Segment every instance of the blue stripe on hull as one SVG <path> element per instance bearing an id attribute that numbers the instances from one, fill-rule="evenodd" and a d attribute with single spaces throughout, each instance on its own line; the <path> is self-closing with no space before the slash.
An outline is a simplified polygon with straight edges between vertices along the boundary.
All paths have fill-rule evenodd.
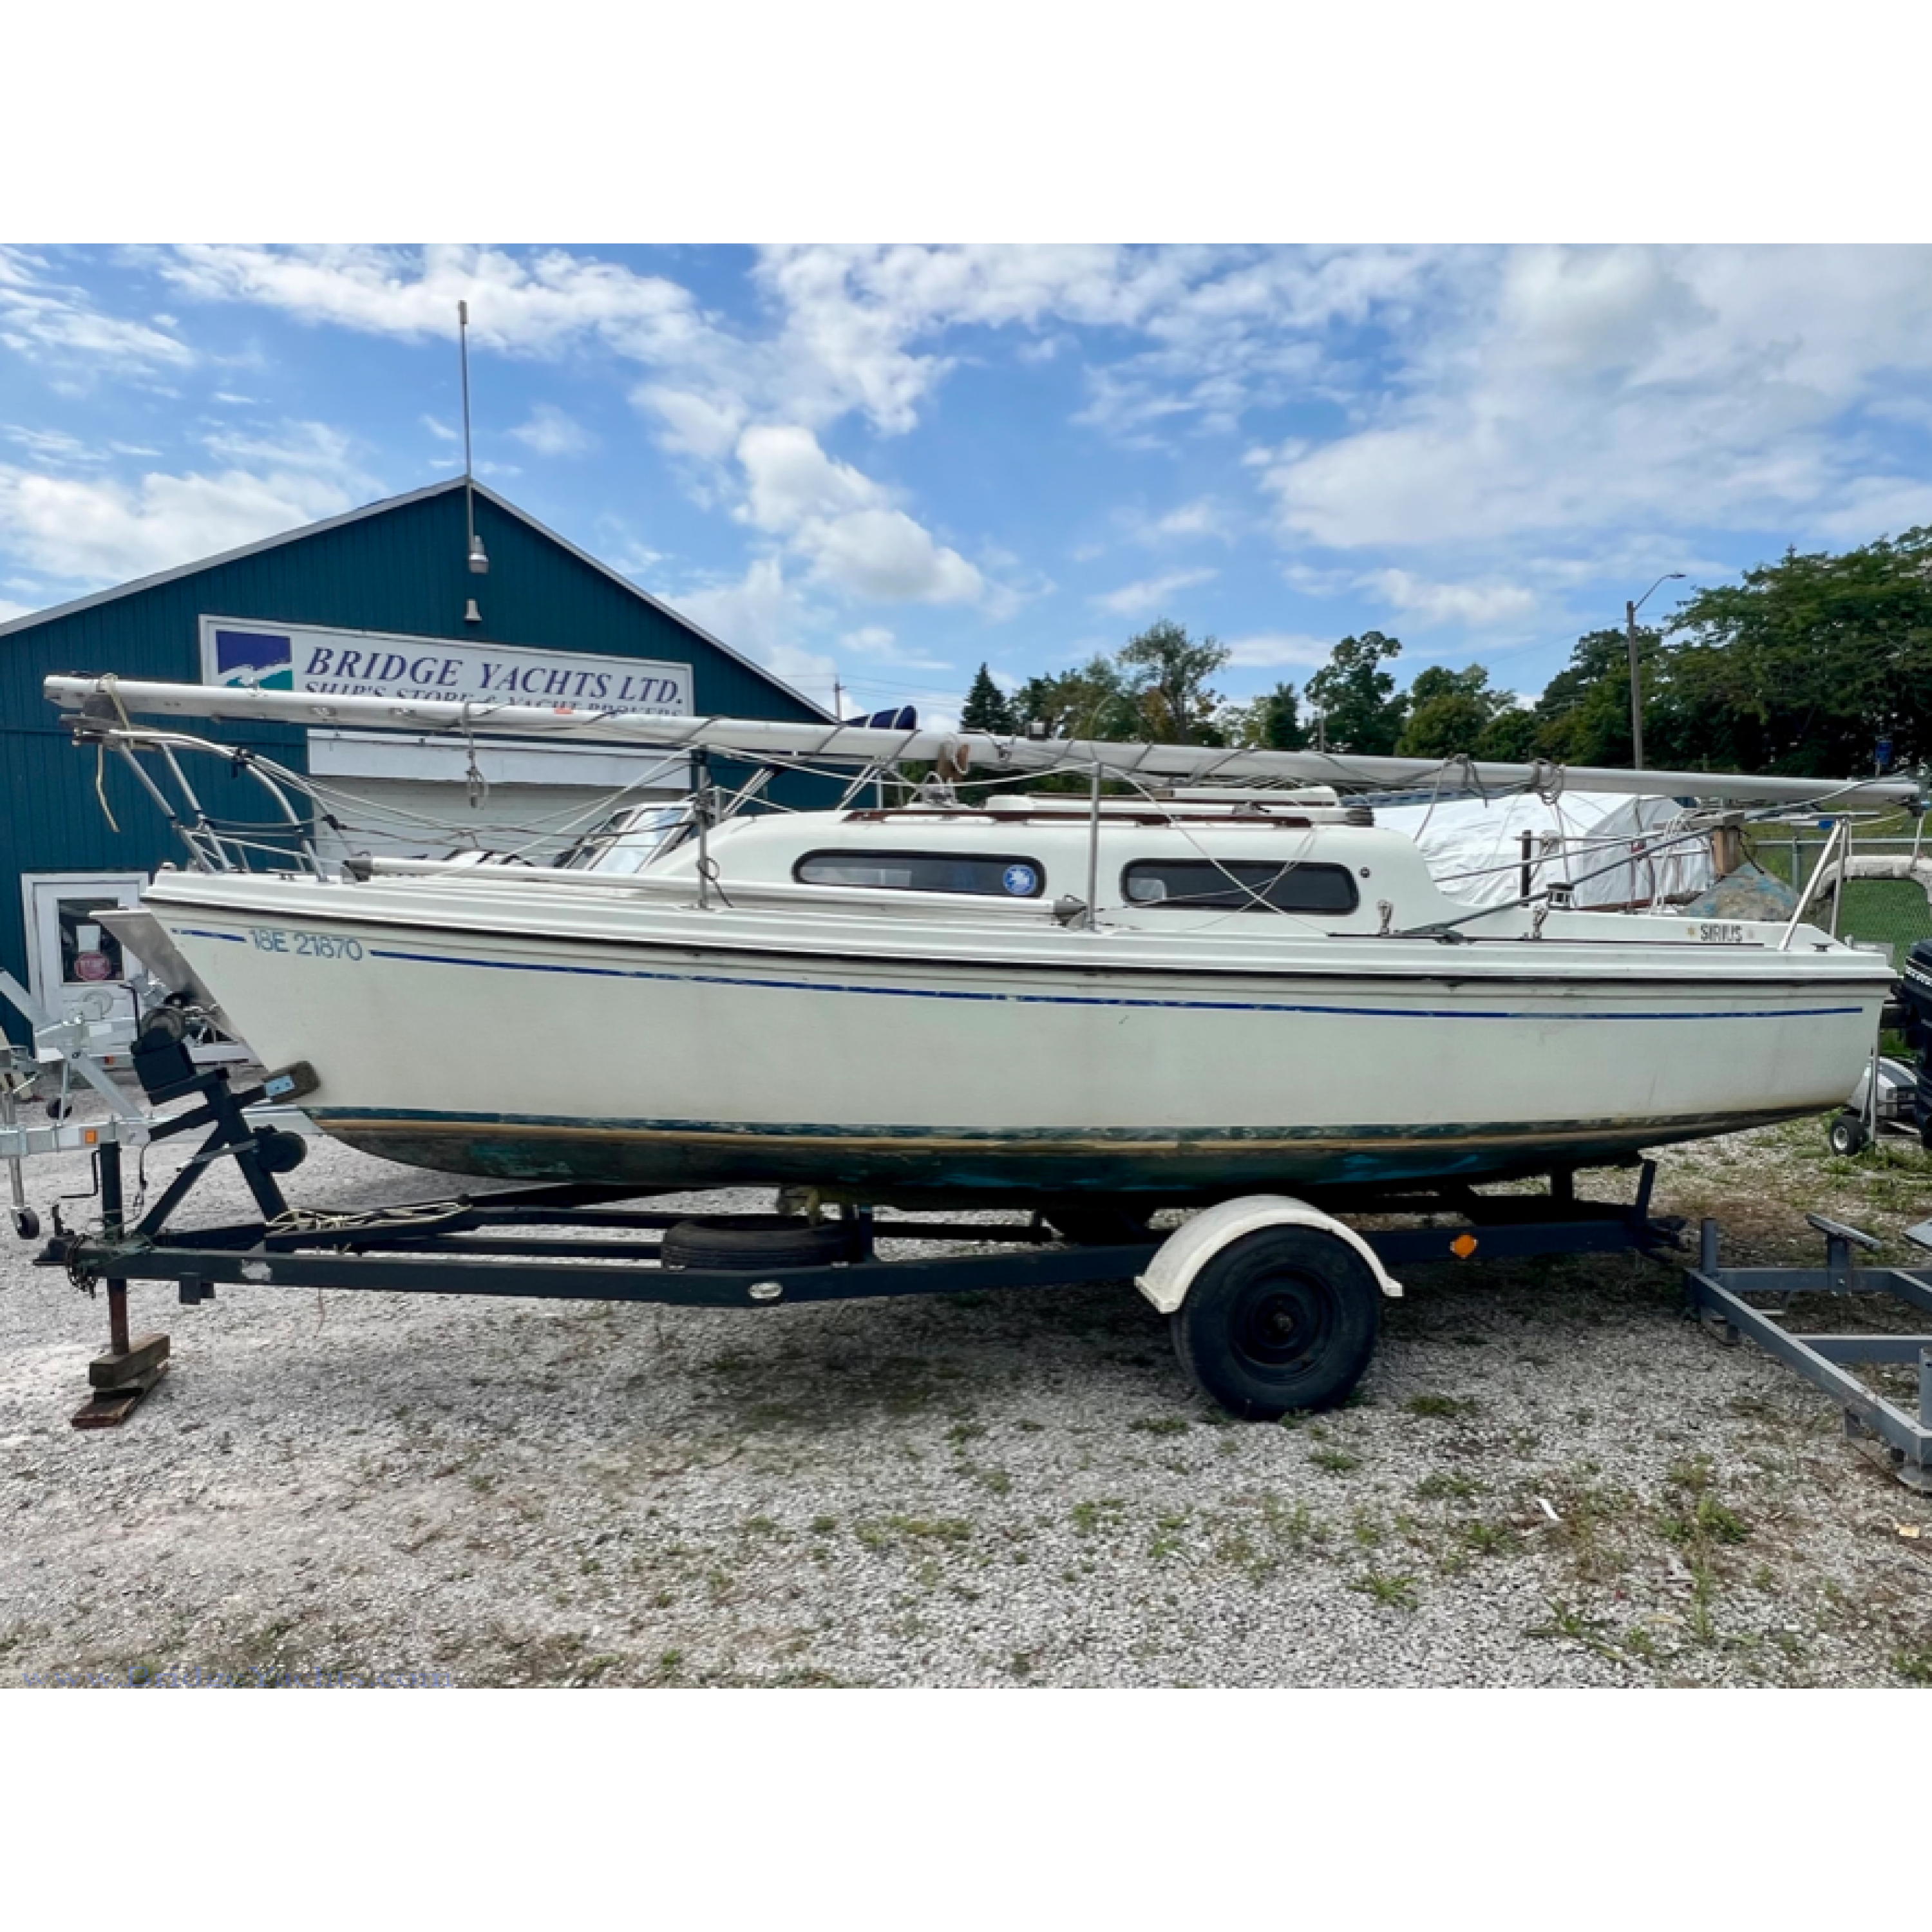
<path id="1" fill-rule="evenodd" d="M 1220 1000 L 1093 994 L 1012 993 L 963 988 L 863 985 L 824 980 L 806 980 L 545 962 L 470 958 L 370 945 L 370 958 L 472 970 L 614 979 L 758 990 L 997 1004 L 1282 1013 L 1330 1017 L 1369 1017 L 1455 1021 L 1581 1023 L 1765 1019 L 1856 1016 L 1864 1010 L 1859 1004 L 1668 1010 L 1564 1012 Z M 239 935 L 184 926 L 182 936 L 241 941 Z M 989 962 L 980 970 L 1024 973 L 1025 964 Z M 1176 976 L 1187 976 L 1188 968 L 1175 968 Z"/>

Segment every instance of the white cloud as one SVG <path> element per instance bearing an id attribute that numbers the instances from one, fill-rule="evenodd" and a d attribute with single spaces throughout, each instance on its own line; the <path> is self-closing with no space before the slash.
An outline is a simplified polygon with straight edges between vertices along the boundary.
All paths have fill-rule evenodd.
<path id="1" fill-rule="evenodd" d="M 745 514 L 760 530 L 788 536 L 809 521 L 876 506 L 884 501 L 884 491 L 855 468 L 827 456 L 810 430 L 795 425 L 757 425 L 742 433 L 736 451 L 749 488 Z"/>
<path id="2" fill-rule="evenodd" d="M 1520 585 L 1498 583 L 1447 583 L 1428 581 L 1402 569 L 1392 568 L 1376 572 L 1362 580 L 1363 586 L 1374 591 L 1402 612 L 1415 614 L 1427 622 L 1454 622 L 1474 627 L 1489 626 L 1523 619 L 1535 610 L 1539 600 L 1534 592 Z"/>
<path id="3" fill-rule="evenodd" d="M 596 519 L 597 554 L 600 559 L 624 574 L 641 583 L 651 578 L 658 566 L 667 560 L 667 553 L 653 548 L 643 541 L 623 518 L 607 512 Z"/>
<path id="4" fill-rule="evenodd" d="M 133 481 L 0 465 L 0 544 L 29 568 L 68 584 L 93 586 L 116 583 L 194 561 L 341 512 L 380 493 L 381 485 L 360 468 L 352 439 L 321 422 L 294 422 L 264 436 L 217 430 L 203 439 L 220 468 L 179 474 L 150 471 Z"/>
<path id="5" fill-rule="evenodd" d="M 317 421 L 284 422 L 276 434 L 251 436 L 231 430 L 212 431 L 202 439 L 212 454 L 232 463 L 265 465 L 274 470 L 306 470 L 331 478 L 349 488 L 377 492 L 380 486 L 359 466 L 355 440 L 345 432 Z"/>
<path id="6" fill-rule="evenodd" d="M 1173 539 L 1208 536 L 1231 541 L 1223 509 L 1213 498 L 1204 496 L 1175 508 L 1144 526 L 1141 534 L 1144 540 Z"/>
<path id="7" fill-rule="evenodd" d="M 1332 653 L 1334 640 L 1294 633 L 1264 633 L 1234 639 L 1229 644 L 1231 665 L 1244 668 L 1274 668 L 1298 665 L 1313 668 L 1325 664 Z"/>
<path id="8" fill-rule="evenodd" d="M 231 468 L 214 474 L 151 472 L 134 483 L 61 477 L 0 465 L 0 541 L 28 566 L 59 579 L 87 585 L 111 584 L 186 563 L 346 510 L 356 500 L 338 480 L 298 468 L 263 475 Z"/>
<path id="9" fill-rule="evenodd" d="M 1527 534 L 1590 542 L 1601 532 L 1720 528 L 1822 530 L 1852 506 L 1874 466 L 1875 452 L 1862 425 L 1891 407 L 1901 379 L 1922 383 L 1932 365 L 1932 250 L 1898 248 L 1526 248 L 1472 253 L 1463 272 L 1441 284 L 1448 300 L 1404 332 L 1394 375 L 1356 398 L 1358 424 L 1330 441 L 1278 454 L 1264 476 L 1287 536 L 1338 548 L 1513 546 Z"/>
<path id="10" fill-rule="evenodd" d="M 98 464 L 105 460 L 104 453 L 82 442 L 80 439 L 64 431 L 36 430 L 19 425 L 8 425 L 3 431 L 7 440 L 25 449 L 33 458 L 44 463 L 58 464 Z"/>
<path id="11" fill-rule="evenodd" d="M 553 458 L 581 456 L 597 448 L 598 438 L 562 409 L 545 402 L 535 404 L 530 420 L 508 432 L 541 456 Z"/>
<path id="12" fill-rule="evenodd" d="M 463 440 L 460 429 L 446 424 L 432 415 L 424 413 L 418 418 L 421 424 L 440 441 L 452 444 L 460 444 Z"/>
<path id="13" fill-rule="evenodd" d="M 941 603 L 976 601 L 985 589 L 980 572 L 956 550 L 940 544 L 912 517 L 888 504 L 886 491 L 854 467 L 828 456 L 810 430 L 798 425 L 762 424 L 745 430 L 736 451 L 748 485 L 742 516 L 760 531 L 782 538 L 809 562 L 814 577 L 880 602 Z"/>
<path id="14" fill-rule="evenodd" d="M 842 634 L 841 647 L 871 658 L 904 668 L 949 672 L 953 668 L 949 661 L 909 652 L 900 647 L 894 632 L 882 626 L 865 626 Z"/>
<path id="15" fill-rule="evenodd" d="M 742 400 L 728 394 L 706 395 L 662 385 L 647 384 L 633 392 L 632 402 L 656 413 L 664 424 L 658 440 L 668 451 L 715 461 L 723 461 L 734 449 L 748 412 Z"/>
<path id="16" fill-rule="evenodd" d="M 779 560 L 769 557 L 754 560 L 740 582 L 701 587 L 669 600 L 713 634 L 764 665 L 794 687 L 830 710 L 836 667 L 833 658 L 804 646 L 798 634 L 809 618 L 804 600 L 785 580 Z"/>
<path id="17" fill-rule="evenodd" d="M 469 303 L 471 337 L 477 344 L 509 352 L 550 356 L 587 335 L 601 338 L 622 353 L 648 357 L 673 352 L 705 328 L 694 298 L 677 284 L 553 249 L 524 259 L 496 249 L 435 245 L 418 251 L 360 246 L 287 248 L 183 246 L 162 265 L 162 273 L 184 293 L 203 299 L 247 302 L 280 310 L 303 322 L 413 339 L 455 336 L 459 300 Z"/>
<path id="18" fill-rule="evenodd" d="M 191 349 L 163 328 L 103 314 L 84 290 L 52 280 L 47 262 L 22 250 L 0 248 L 0 342 L 34 361 L 125 374 L 184 369 L 196 360 Z"/>
<path id="19" fill-rule="evenodd" d="M 1154 614 L 1177 592 L 1212 580 L 1219 574 L 1214 568 L 1204 567 L 1178 570 L 1130 583 L 1113 591 L 1094 596 L 1088 600 L 1096 607 L 1116 615 L 1132 617 Z"/>
<path id="20" fill-rule="evenodd" d="M 813 556 L 816 573 L 864 596 L 884 602 L 970 602 L 979 598 L 984 586 L 979 572 L 956 550 L 939 544 L 913 518 L 897 509 L 861 509 L 806 528 L 802 539 Z"/>

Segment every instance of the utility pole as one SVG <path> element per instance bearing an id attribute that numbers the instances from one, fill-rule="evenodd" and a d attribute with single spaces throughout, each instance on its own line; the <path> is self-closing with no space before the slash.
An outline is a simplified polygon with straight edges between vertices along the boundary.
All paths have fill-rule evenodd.
<path id="1" fill-rule="evenodd" d="M 1636 617 L 1636 607 L 1635 601 L 1626 601 L 1633 749 L 1633 770 L 1642 770 L 1644 762 L 1642 739 L 1642 713 L 1639 648 Z"/>
<path id="2" fill-rule="evenodd" d="M 1664 581 L 1683 579 L 1685 572 L 1670 572 L 1660 577 L 1639 599 L 1628 601 L 1626 606 L 1633 742 L 1633 770 L 1642 770 L 1645 764 L 1642 739 L 1642 702 L 1636 612 Z"/>

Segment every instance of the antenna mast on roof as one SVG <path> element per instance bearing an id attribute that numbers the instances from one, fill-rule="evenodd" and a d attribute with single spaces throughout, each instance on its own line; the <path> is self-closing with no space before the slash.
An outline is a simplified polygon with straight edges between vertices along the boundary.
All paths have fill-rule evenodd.
<path id="1" fill-rule="evenodd" d="M 478 575 L 487 574 L 489 566 L 487 554 L 475 528 L 472 446 L 467 342 L 468 313 L 466 300 L 458 301 L 460 362 L 460 366 L 466 525 L 466 557 L 470 572 Z M 474 598 L 470 600 L 465 614 L 468 621 L 481 622 Z"/>

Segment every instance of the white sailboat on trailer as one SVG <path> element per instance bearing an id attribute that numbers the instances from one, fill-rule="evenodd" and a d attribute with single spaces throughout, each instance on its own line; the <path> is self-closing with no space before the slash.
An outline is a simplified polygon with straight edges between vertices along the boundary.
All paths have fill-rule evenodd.
<path id="1" fill-rule="evenodd" d="M 1563 1172 L 1837 1105 L 1869 1056 L 1890 968 L 1820 928 L 1570 909 L 1561 891 L 1478 908 L 1445 896 L 1412 842 L 1328 788 L 1336 782 L 1428 782 L 1438 764 L 354 698 L 74 679 L 47 682 L 83 734 L 133 757 L 180 734 L 134 724 L 136 716 L 267 718 L 303 724 L 646 743 L 864 774 L 904 758 L 938 760 L 940 784 L 902 808 L 724 814 L 706 793 L 673 823 L 638 812 L 556 866 L 371 859 L 342 872 L 164 871 L 143 904 L 232 1026 L 270 1066 L 308 1063 L 317 1082 L 304 1105 L 322 1130 L 379 1155 L 461 1173 L 672 1188 L 791 1183 L 866 1202 L 1200 1202 L 1245 1194 Z M 1907 797 L 1910 784 L 1593 772 L 1574 784 L 1732 800 Z M 1088 796 L 997 790 L 968 803 L 946 788 L 974 768 L 1007 781 L 1048 768 L 1090 772 Z M 1485 784 L 1547 782 L 1546 770 L 1470 767 Z"/>

